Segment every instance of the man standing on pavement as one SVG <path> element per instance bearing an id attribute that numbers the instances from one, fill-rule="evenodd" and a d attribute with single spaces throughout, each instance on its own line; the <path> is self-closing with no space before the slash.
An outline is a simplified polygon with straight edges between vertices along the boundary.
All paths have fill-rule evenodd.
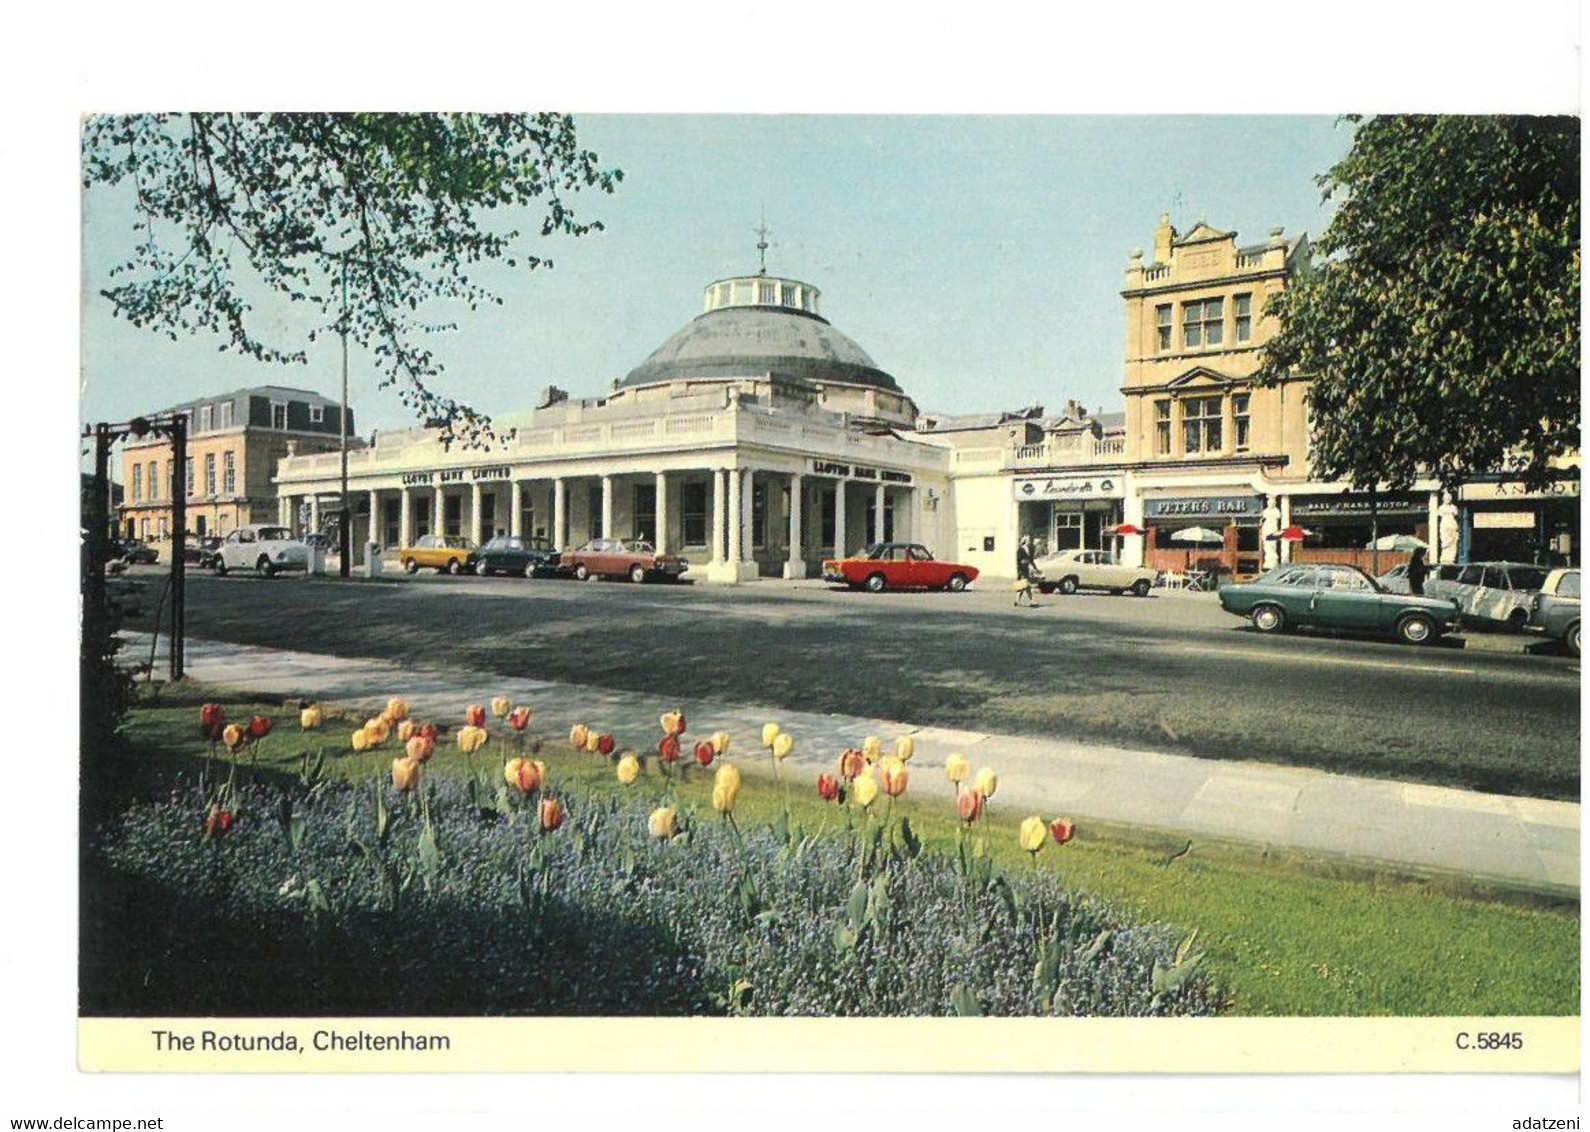
<path id="1" fill-rule="evenodd" d="M 1027 596 L 1029 607 L 1034 603 L 1033 594 L 1035 569 L 1031 535 L 1019 540 L 1016 552 L 1017 591 L 1014 605 L 1019 605 L 1022 596 Z"/>
<path id="2" fill-rule="evenodd" d="M 1406 576 L 1408 582 L 1410 595 L 1424 595 L 1424 584 L 1429 571 L 1425 558 L 1426 551 L 1423 547 L 1414 549 L 1407 567 Z"/>

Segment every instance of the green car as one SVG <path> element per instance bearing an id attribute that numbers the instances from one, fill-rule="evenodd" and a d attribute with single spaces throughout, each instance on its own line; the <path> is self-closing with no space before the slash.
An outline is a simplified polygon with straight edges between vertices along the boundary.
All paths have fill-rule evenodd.
<path id="1" fill-rule="evenodd" d="M 1428 644 L 1460 626 L 1459 605 L 1453 600 L 1391 593 L 1357 567 L 1329 564 L 1292 564 L 1273 569 L 1251 582 L 1224 586 L 1219 592 L 1220 605 L 1228 612 L 1251 619 L 1254 628 L 1263 633 L 1276 633 L 1302 626 L 1391 635 L 1411 644 Z"/>

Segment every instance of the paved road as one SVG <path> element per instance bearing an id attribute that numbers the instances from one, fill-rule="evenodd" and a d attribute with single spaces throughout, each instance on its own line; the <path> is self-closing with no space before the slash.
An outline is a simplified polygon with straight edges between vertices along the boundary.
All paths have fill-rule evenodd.
<path id="1" fill-rule="evenodd" d="M 189 630 L 197 637 L 413 664 L 435 663 L 605 688 L 906 721 L 927 726 L 1112 743 L 1208 758 L 1257 760 L 1511 794 L 1577 800 L 1579 793 L 1580 672 L 1578 660 L 1304 635 L 1260 637 L 1204 595 L 1048 597 L 1034 609 L 1014 608 L 1004 591 L 871 595 L 830 590 L 817 582 L 768 582 L 745 587 L 652 586 L 548 580 L 447 578 L 424 574 L 376 581 L 196 576 L 189 584 Z"/>

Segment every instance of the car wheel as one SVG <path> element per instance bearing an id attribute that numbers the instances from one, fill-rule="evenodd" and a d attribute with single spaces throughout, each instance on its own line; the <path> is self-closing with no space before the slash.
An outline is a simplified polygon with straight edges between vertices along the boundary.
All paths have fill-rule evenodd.
<path id="1" fill-rule="evenodd" d="M 1069 576 L 1060 580 L 1058 584 L 1058 588 L 1061 593 L 1067 595 L 1072 595 L 1076 593 L 1079 587 L 1078 579 L 1074 576 Z"/>
<path id="2" fill-rule="evenodd" d="M 524 578 L 529 579 L 533 578 L 535 573 L 535 567 L 533 562 L 527 562 L 523 568 L 522 573 Z"/>
<path id="3" fill-rule="evenodd" d="M 1434 620 L 1422 614 L 1409 614 L 1398 621 L 1396 628 L 1398 638 L 1406 643 L 1416 645 L 1429 643 L 1435 639 L 1437 632 Z"/>
<path id="4" fill-rule="evenodd" d="M 1121 588 L 1113 587 L 1109 591 L 1112 596 L 1121 596 L 1124 592 Z"/>
<path id="5" fill-rule="evenodd" d="M 460 561 L 456 559 L 450 559 L 447 564 L 446 568 L 446 572 L 451 575 L 458 575 L 462 569 L 462 565 Z"/>
<path id="6" fill-rule="evenodd" d="M 257 567 L 258 571 L 263 577 L 268 578 L 272 577 L 276 571 L 273 563 L 267 558 L 262 556 L 257 563 Z"/>
<path id="7" fill-rule="evenodd" d="M 1576 657 L 1580 655 L 1580 624 L 1576 621 L 1567 630 L 1563 638 L 1564 645 L 1571 654 Z"/>
<path id="8" fill-rule="evenodd" d="M 879 573 L 874 573 L 867 578 L 864 584 L 868 592 L 875 593 L 879 593 L 884 591 L 886 587 L 886 580 L 883 574 Z"/>
<path id="9" fill-rule="evenodd" d="M 1509 630 L 1513 632 L 1521 633 L 1526 631 L 1528 622 L 1528 612 L 1523 609 L 1515 609 L 1509 614 L 1507 622 Z"/>
<path id="10" fill-rule="evenodd" d="M 1052 583 L 1039 583 L 1037 587 L 1042 594 L 1048 595 L 1054 593 L 1056 586 Z"/>
<path id="11" fill-rule="evenodd" d="M 214 563 L 214 568 L 217 576 L 222 577 L 226 576 L 228 568 L 223 558 L 217 558 Z"/>
<path id="12" fill-rule="evenodd" d="M 573 570 L 573 575 L 576 580 L 584 582 L 589 580 L 591 576 L 588 567 L 583 563 L 578 563 Z"/>
<path id="13" fill-rule="evenodd" d="M 639 564 L 634 564 L 629 571 L 629 577 L 631 582 L 637 584 L 645 583 L 646 572 L 643 566 Z"/>
<path id="14" fill-rule="evenodd" d="M 411 575 L 417 573 L 418 567 L 418 563 L 412 558 L 408 558 L 403 561 L 403 568 L 405 572 Z"/>
<path id="15" fill-rule="evenodd" d="M 1148 596 L 1150 592 L 1152 583 L 1147 579 L 1140 579 L 1131 586 L 1131 592 L 1134 596 L 1142 598 Z"/>
<path id="16" fill-rule="evenodd" d="M 1269 634 L 1279 632 L 1285 628 L 1286 622 L 1285 614 L 1280 607 L 1270 604 L 1262 604 L 1253 608 L 1250 615 L 1253 626 L 1259 632 Z"/>
<path id="17" fill-rule="evenodd" d="M 475 570 L 476 576 L 485 577 L 489 576 L 490 572 L 486 563 L 482 561 L 477 563 Z"/>
<path id="18" fill-rule="evenodd" d="M 957 573 L 950 577 L 946 587 L 949 592 L 962 592 L 966 588 L 967 582 L 966 578 L 963 574 Z"/>

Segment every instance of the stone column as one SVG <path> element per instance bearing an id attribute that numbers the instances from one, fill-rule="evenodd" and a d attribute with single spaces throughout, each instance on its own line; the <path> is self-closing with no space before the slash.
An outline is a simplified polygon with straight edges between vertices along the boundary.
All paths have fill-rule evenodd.
<path id="1" fill-rule="evenodd" d="M 604 474 L 601 478 L 601 497 L 600 538 L 612 538 L 613 494 L 613 476 Z"/>
<path id="2" fill-rule="evenodd" d="M 290 496 L 282 495 L 278 497 L 278 525 L 291 527 L 291 515 L 292 501 Z"/>
<path id="3" fill-rule="evenodd" d="M 431 534 L 436 535 L 444 534 L 445 528 L 445 502 L 443 489 L 438 485 L 433 490 L 432 512 L 431 519 Z"/>
<path id="4" fill-rule="evenodd" d="M 712 482 L 712 532 L 710 540 L 710 561 L 715 564 L 725 561 L 724 529 L 725 523 L 725 496 L 723 480 L 723 470 L 714 468 L 711 472 Z"/>
<path id="5" fill-rule="evenodd" d="M 655 476 L 655 514 L 656 530 L 654 534 L 654 545 L 656 553 L 660 555 L 667 553 L 668 516 L 667 495 L 667 481 L 665 473 L 659 471 Z"/>
<path id="6" fill-rule="evenodd" d="M 317 533 L 320 529 L 319 497 L 318 492 L 310 496 L 310 518 L 309 523 L 311 533 Z"/>
<path id="7" fill-rule="evenodd" d="M 509 531 L 510 535 L 516 537 L 522 537 L 522 518 L 523 486 L 522 481 L 516 479 L 511 481 L 510 488 L 510 510 L 511 508 Z"/>
<path id="8" fill-rule="evenodd" d="M 475 480 L 471 486 L 471 513 L 469 531 L 469 535 L 471 542 L 478 546 L 483 542 L 481 521 L 482 501 L 482 486 L 480 480 Z"/>
<path id="9" fill-rule="evenodd" d="M 563 550 L 573 549 L 567 545 L 566 534 L 567 504 L 565 479 L 558 477 L 553 481 L 553 521 L 552 540 L 556 549 Z"/>
<path id="10" fill-rule="evenodd" d="M 413 532 L 411 498 L 411 491 L 407 486 L 400 488 L 400 518 L 399 541 L 402 546 L 412 545 L 413 539 Z"/>
<path id="11" fill-rule="evenodd" d="M 1291 496 L 1289 494 L 1279 496 L 1280 517 L 1279 521 L 1280 529 L 1283 530 L 1292 525 L 1291 512 Z M 1290 542 L 1282 542 L 1279 547 L 1278 560 L 1280 564 L 1290 563 L 1292 559 L 1292 554 L 1295 544 Z"/>
<path id="12" fill-rule="evenodd" d="M 885 533 L 884 518 L 886 495 L 886 486 L 880 483 L 875 490 L 874 526 L 872 542 L 884 542 Z"/>
<path id="13" fill-rule="evenodd" d="M 381 539 L 377 537 L 381 527 L 380 503 L 379 492 L 372 489 L 369 493 L 370 515 L 366 542 L 380 543 Z"/>
<path id="14" fill-rule="evenodd" d="M 1442 560 L 1440 556 L 1442 548 L 1439 529 L 1441 497 L 1439 491 L 1429 493 L 1427 501 L 1427 563 L 1436 563 Z"/>
<path id="15" fill-rule="evenodd" d="M 740 495 L 740 504 L 738 512 L 741 525 L 741 542 L 742 556 L 735 561 L 754 561 L 754 531 L 753 516 L 754 494 L 754 470 L 747 468 L 742 471 L 743 479 Z"/>
<path id="16" fill-rule="evenodd" d="M 802 578 L 806 576 L 806 566 L 802 550 L 802 489 L 803 477 L 799 472 L 791 475 L 788 541 L 788 557 L 784 569 L 784 578 Z"/>
<path id="17" fill-rule="evenodd" d="M 835 558 L 844 558 L 847 552 L 845 544 L 846 526 L 846 480 L 841 478 L 835 481 L 835 512 L 833 536 L 833 553 Z"/>
<path id="18" fill-rule="evenodd" d="M 731 567 L 737 567 L 742 560 L 742 535 L 743 519 L 742 474 L 738 469 L 729 469 L 727 473 L 728 479 L 728 504 L 727 509 L 728 531 L 728 548 L 727 559 Z"/>

